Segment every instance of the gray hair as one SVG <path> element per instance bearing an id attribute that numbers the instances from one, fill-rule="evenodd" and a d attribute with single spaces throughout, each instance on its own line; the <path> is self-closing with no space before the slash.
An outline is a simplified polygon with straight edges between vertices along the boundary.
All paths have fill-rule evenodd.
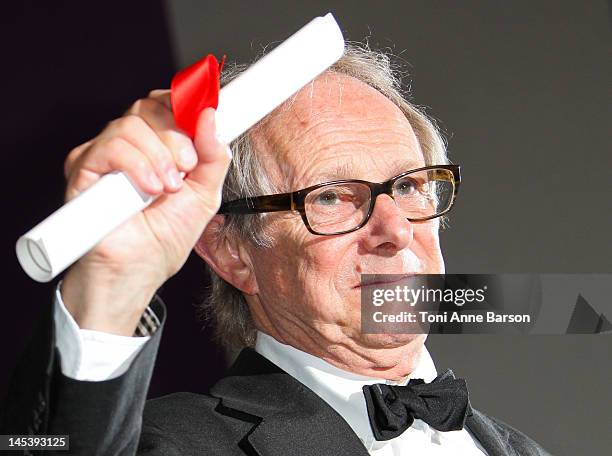
<path id="1" fill-rule="evenodd" d="M 409 94 L 402 87 L 403 73 L 399 64 L 392 63 L 390 55 L 384 52 L 371 50 L 367 44 L 347 42 L 344 55 L 326 71 L 350 76 L 374 88 L 399 107 L 410 123 L 419 142 L 426 165 L 448 163 L 445 142 L 434 121 L 429 118 L 422 109 L 408 101 Z M 211 295 L 201 306 L 203 317 L 214 323 L 215 337 L 227 350 L 233 351 L 255 343 L 256 329 L 243 293 L 221 278 L 207 265 L 211 280 Z M 269 119 L 269 115 L 231 143 L 233 159 L 223 187 L 223 201 L 280 192 L 271 182 L 257 155 L 250 133 Z M 225 222 L 217 235 L 238 237 L 261 249 L 271 248 L 274 240 L 265 234 L 264 223 L 265 214 L 243 215 L 225 215 Z M 224 67 L 221 84 L 225 84 L 247 69 L 245 64 Z"/>

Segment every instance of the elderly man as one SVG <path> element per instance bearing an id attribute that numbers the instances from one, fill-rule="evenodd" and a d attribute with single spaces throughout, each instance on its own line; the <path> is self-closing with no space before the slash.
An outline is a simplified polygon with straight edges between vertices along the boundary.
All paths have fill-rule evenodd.
<path id="1" fill-rule="evenodd" d="M 134 104 L 125 116 L 109 124 L 99 136 L 73 150 L 66 159 L 67 199 L 73 198 L 107 172 L 123 169 L 148 193 L 163 195 L 151 206 L 119 228 L 69 270 L 57 290 L 53 316 L 49 315 L 46 330 L 38 331 L 28 359 L 16 375 L 4 428 L 16 433 L 69 434 L 72 450 L 77 454 L 352 455 L 516 455 L 539 455 L 547 453 L 523 434 L 471 408 L 464 382 L 447 372 L 439 376 L 424 345 L 425 334 L 365 334 L 361 333 L 360 300 L 363 274 L 405 274 L 444 273 L 444 264 L 439 242 L 440 217 L 451 209 L 460 177 L 458 167 L 448 164 L 441 136 L 426 116 L 403 98 L 387 56 L 351 44 L 340 61 L 235 142 L 230 149 L 215 139 L 214 112 L 208 109 L 200 117 L 194 143 L 175 127 L 166 91 L 156 91 Z M 242 350 L 229 372 L 205 395 L 181 393 L 144 403 L 166 310 L 154 291 L 180 269 L 193 246 L 210 268 L 213 290 L 208 309 L 215 320 L 218 338 L 229 348 Z M 180 171 L 189 173 L 182 182 Z"/>

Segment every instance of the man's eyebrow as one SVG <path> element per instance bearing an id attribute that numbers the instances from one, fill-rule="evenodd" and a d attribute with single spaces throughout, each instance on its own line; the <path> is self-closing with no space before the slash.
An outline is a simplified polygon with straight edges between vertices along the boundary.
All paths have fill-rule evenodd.
<path id="1" fill-rule="evenodd" d="M 350 165 L 345 163 L 330 169 L 323 169 L 313 175 L 314 184 L 319 183 L 338 180 L 353 179 L 362 179 L 364 176 L 358 176 L 358 172 Z M 408 159 L 395 162 L 388 167 L 389 172 L 385 179 L 389 179 L 394 176 L 409 170 L 416 169 L 424 166 L 423 163 Z"/>
<path id="2" fill-rule="evenodd" d="M 352 166 L 346 164 L 338 165 L 334 168 L 329 169 L 329 168 L 324 169 L 314 174 L 314 179 L 320 182 L 332 181 L 334 180 L 351 179 L 355 178 L 355 173 Z"/>

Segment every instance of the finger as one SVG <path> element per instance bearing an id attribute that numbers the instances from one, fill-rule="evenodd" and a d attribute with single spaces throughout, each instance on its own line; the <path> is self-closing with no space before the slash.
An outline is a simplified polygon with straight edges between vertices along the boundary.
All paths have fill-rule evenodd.
<path id="1" fill-rule="evenodd" d="M 191 139 L 176 127 L 175 120 L 171 110 L 161 101 L 156 98 L 148 98 L 137 101 L 132 107 L 129 112 L 137 115 L 141 117 L 157 135 L 171 153 L 179 170 L 185 172 L 189 172 L 194 168 L 197 163 L 197 154 L 195 148 Z"/>
<path id="2" fill-rule="evenodd" d="M 115 171 L 124 171 L 140 189 L 152 195 L 160 194 L 163 189 L 163 184 L 158 177 L 153 165 L 147 156 L 129 142 L 119 137 L 115 137 L 99 141 L 80 157 L 75 165 L 75 169 L 68 182 L 66 194 L 66 199 L 70 200 L 91 186 L 103 175 Z"/>
<path id="3" fill-rule="evenodd" d="M 199 192 L 204 192 L 216 197 L 220 194 L 222 186 L 224 180 L 231 161 L 231 150 L 227 145 L 219 141 L 216 136 L 215 115 L 215 111 L 211 108 L 207 108 L 199 116 L 196 128 L 196 133 L 194 142 L 198 157 L 198 164 L 188 176 L 189 181 L 194 183 Z"/>
<path id="4" fill-rule="evenodd" d="M 89 148 L 92 143 L 91 139 L 85 143 L 78 146 L 71 150 L 67 156 L 64 162 L 64 175 L 67 182 L 74 168 L 74 165 L 80 156 Z"/>
<path id="5" fill-rule="evenodd" d="M 169 89 L 157 89 L 151 91 L 148 96 L 148 97 L 156 100 L 160 102 L 166 106 L 170 110 L 172 109 L 171 104 L 171 100 L 170 96 L 171 92 Z"/>
<path id="6" fill-rule="evenodd" d="M 118 137 L 130 143 L 148 157 L 161 181 L 164 183 L 164 188 L 166 192 L 176 192 L 182 187 L 182 181 L 172 154 L 165 145 L 147 123 L 139 116 L 133 114 L 129 114 L 112 122 L 108 126 L 99 137 L 100 139 L 107 138 Z"/>

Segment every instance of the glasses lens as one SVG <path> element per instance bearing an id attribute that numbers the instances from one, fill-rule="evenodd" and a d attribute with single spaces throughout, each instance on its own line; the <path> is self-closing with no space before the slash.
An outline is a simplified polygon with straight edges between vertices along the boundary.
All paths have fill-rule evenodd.
<path id="1" fill-rule="evenodd" d="M 454 181 L 452 172 L 445 169 L 431 169 L 412 173 L 399 179 L 394 183 L 393 190 L 393 196 L 398 206 L 404 213 L 406 217 L 412 220 L 426 219 L 446 212 L 451 207 L 454 190 Z"/>
<path id="2" fill-rule="evenodd" d="M 350 230 L 361 224 L 367 216 L 370 202 L 370 190 L 368 186 L 360 183 L 346 183 L 325 186 L 310 192 L 305 198 L 305 213 L 310 226 L 315 231 L 322 234 L 332 234 Z"/>

